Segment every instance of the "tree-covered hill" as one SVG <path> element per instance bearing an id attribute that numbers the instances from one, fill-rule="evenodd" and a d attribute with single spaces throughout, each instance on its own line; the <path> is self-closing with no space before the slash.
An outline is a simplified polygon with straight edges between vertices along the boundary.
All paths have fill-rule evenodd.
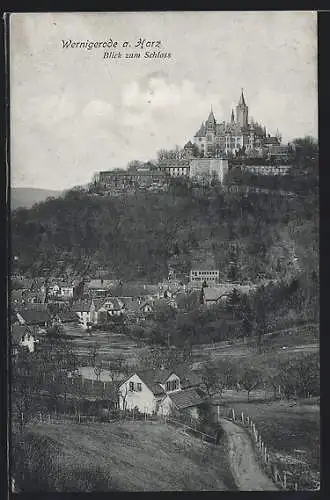
<path id="1" fill-rule="evenodd" d="M 202 257 L 205 252 L 212 253 L 220 271 L 221 279 L 242 280 L 256 280 L 260 275 L 270 278 L 291 277 L 298 272 L 318 272 L 318 212 L 317 199 L 313 193 L 306 193 L 292 198 L 278 193 L 231 192 L 220 187 L 205 188 L 196 192 L 185 186 L 174 184 L 169 192 L 157 194 L 138 193 L 123 197 L 92 196 L 81 190 L 72 190 L 60 199 L 50 199 L 29 209 L 19 209 L 13 212 L 11 224 L 13 254 L 18 256 L 20 270 L 36 275 L 42 274 L 44 268 L 50 269 L 52 274 L 63 272 L 63 267 L 81 269 L 85 263 L 91 263 L 91 269 L 101 266 L 107 268 L 112 275 L 123 280 L 144 279 L 155 282 L 167 276 L 169 266 L 173 267 L 182 274 L 188 275 L 193 259 Z"/>

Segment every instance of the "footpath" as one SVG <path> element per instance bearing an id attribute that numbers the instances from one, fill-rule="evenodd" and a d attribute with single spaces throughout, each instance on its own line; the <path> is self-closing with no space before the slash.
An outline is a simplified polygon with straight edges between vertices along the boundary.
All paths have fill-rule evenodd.
<path id="1" fill-rule="evenodd" d="M 262 470 L 256 459 L 254 450 L 249 436 L 243 428 L 225 419 L 221 419 L 220 423 L 227 437 L 229 450 L 229 461 L 235 483 L 240 491 L 270 491 L 279 490 L 273 482 Z"/>

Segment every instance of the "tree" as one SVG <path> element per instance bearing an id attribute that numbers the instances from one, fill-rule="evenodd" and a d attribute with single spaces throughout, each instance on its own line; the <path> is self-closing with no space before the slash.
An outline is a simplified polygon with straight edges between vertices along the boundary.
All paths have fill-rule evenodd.
<path id="1" fill-rule="evenodd" d="M 201 377 L 206 390 L 206 392 L 209 398 L 216 394 L 218 394 L 221 396 L 224 386 L 224 380 L 220 375 L 215 365 L 211 361 L 207 361 L 203 366 L 201 373 Z"/>
<path id="2" fill-rule="evenodd" d="M 244 369 L 242 374 L 241 377 L 240 382 L 244 389 L 247 391 L 248 395 L 248 400 L 251 391 L 258 387 L 258 386 L 262 380 L 262 376 L 260 371 L 256 367 L 247 365 Z"/>
<path id="3" fill-rule="evenodd" d="M 94 368 L 96 365 L 96 361 L 98 356 L 98 352 L 100 347 L 100 345 L 96 342 L 89 347 L 88 352 L 89 357 L 89 361 Z"/>

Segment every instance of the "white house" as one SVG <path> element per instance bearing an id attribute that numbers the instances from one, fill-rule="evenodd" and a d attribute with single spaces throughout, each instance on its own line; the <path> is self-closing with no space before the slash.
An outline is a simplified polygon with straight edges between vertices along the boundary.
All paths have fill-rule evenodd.
<path id="1" fill-rule="evenodd" d="M 196 387 L 201 383 L 193 374 L 190 383 L 188 375 L 179 376 L 176 371 L 162 370 L 157 371 L 151 370 L 143 371 L 135 372 L 120 384 L 119 389 L 119 406 L 121 410 L 131 410 L 137 407 L 140 412 L 149 414 L 156 413 L 166 415 L 171 411 L 173 404 L 181 410 L 185 400 L 190 405 L 197 405 L 201 403 L 201 396 L 197 397 L 195 393 L 191 393 L 192 385 Z M 176 399 L 175 394 L 181 394 L 180 402 Z"/>
<path id="2" fill-rule="evenodd" d="M 77 316 L 82 327 L 87 330 L 90 324 L 95 323 L 96 319 L 95 318 L 95 307 L 93 301 L 80 301 L 73 304 L 72 310 L 76 315 Z"/>
<path id="3" fill-rule="evenodd" d="M 40 342 L 34 333 L 28 328 L 22 325 L 12 325 L 12 343 L 14 348 L 19 346 L 26 347 L 31 354 L 35 351 L 35 344 Z"/>

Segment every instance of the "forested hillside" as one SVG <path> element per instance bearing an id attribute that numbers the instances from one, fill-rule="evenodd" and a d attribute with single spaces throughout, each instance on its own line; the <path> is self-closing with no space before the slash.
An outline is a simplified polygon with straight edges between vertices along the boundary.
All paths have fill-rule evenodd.
<path id="1" fill-rule="evenodd" d="M 39 275 L 45 267 L 59 273 L 59 261 L 65 260 L 66 266 L 89 261 L 95 266 L 99 265 L 107 267 L 116 277 L 124 280 L 145 279 L 156 281 L 166 277 L 169 264 L 182 273 L 188 274 L 192 259 L 207 249 L 213 253 L 221 274 L 221 279 L 254 280 L 260 275 L 270 278 L 292 276 L 303 269 L 307 272 L 317 271 L 318 253 L 318 217 L 317 202 L 311 193 L 290 198 L 279 194 L 255 193 L 234 193 L 215 188 L 196 193 L 183 193 L 176 185 L 170 193 L 152 194 L 139 193 L 134 196 L 125 196 L 118 198 L 91 196 L 82 191 L 71 191 L 62 198 L 49 200 L 29 209 L 19 209 L 13 212 L 11 225 L 13 254 L 19 256 L 21 271 Z"/>

